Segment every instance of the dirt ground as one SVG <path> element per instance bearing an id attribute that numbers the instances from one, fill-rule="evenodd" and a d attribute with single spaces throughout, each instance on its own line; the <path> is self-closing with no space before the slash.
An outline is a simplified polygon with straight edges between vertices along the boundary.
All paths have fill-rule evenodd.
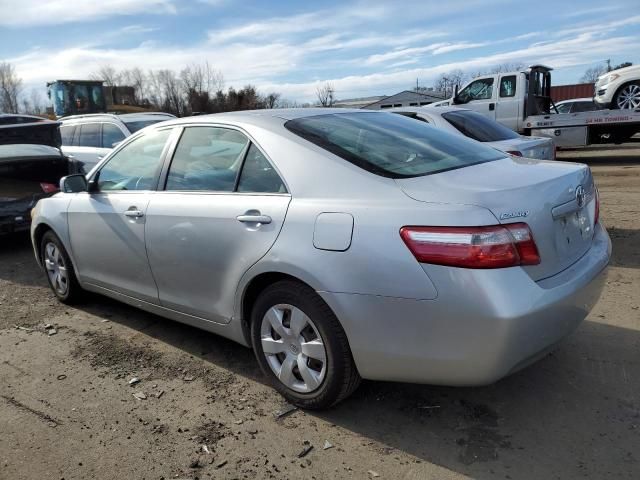
<path id="1" fill-rule="evenodd" d="M 486 388 L 450 388 L 366 381 L 351 398 L 330 411 L 319 413 L 295 411 L 278 420 L 273 415 L 283 407 L 282 399 L 265 384 L 251 351 L 226 340 L 96 296 L 76 309 L 56 303 L 34 261 L 26 235 L 0 239 L 0 479 L 25 479 L 318 478 L 448 479 L 470 477 L 484 479 L 640 478 L 640 175 L 640 144 L 560 152 L 559 158 L 591 163 L 601 195 L 602 217 L 612 237 L 614 251 L 605 292 L 589 318 L 553 354 L 525 370 Z M 298 455 L 313 445 L 307 456 Z M 133 376 L 141 381 L 130 387 Z M 327 441 L 334 447 L 324 450 Z"/>

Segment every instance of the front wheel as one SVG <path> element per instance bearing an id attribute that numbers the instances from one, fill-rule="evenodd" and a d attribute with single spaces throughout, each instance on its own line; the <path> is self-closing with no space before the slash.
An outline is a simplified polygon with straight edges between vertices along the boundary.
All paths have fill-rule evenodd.
<path id="1" fill-rule="evenodd" d="M 60 301 L 67 304 L 75 303 L 79 299 L 83 292 L 76 278 L 72 263 L 62 243 L 59 239 L 52 231 L 48 231 L 43 235 L 40 246 L 42 263 L 46 272 L 48 283 L 53 292 Z"/>
<path id="2" fill-rule="evenodd" d="M 329 307 L 312 289 L 298 282 L 286 280 L 278 282 L 264 290 L 258 297 L 251 314 L 252 343 L 259 365 L 274 387 L 290 402 L 299 407 L 309 409 L 321 409 L 330 407 L 350 395 L 359 386 L 360 378 L 352 358 L 345 332 Z"/>
<path id="3" fill-rule="evenodd" d="M 614 96 L 611 106 L 612 109 L 635 109 L 640 108 L 640 82 L 631 82 L 621 87 Z"/>

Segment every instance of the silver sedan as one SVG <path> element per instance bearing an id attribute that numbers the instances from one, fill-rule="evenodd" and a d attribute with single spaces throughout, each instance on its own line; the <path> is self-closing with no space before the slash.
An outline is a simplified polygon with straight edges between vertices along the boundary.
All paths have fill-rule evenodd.
<path id="1" fill-rule="evenodd" d="M 555 144 L 551 138 L 520 135 L 502 124 L 470 109 L 455 107 L 397 107 L 387 111 L 411 117 L 453 134 L 463 135 L 509 154 L 522 157 L 546 160 L 554 160 L 556 156 Z"/>
<path id="2" fill-rule="evenodd" d="M 39 202 L 33 212 L 32 237 L 35 253 L 56 296 L 63 302 L 78 301 L 85 290 L 100 293 L 157 314 L 222 335 L 252 348 L 265 375 L 289 401 L 306 408 L 326 408 L 347 397 L 362 378 L 450 385 L 487 385 L 541 357 L 578 326 L 600 296 L 611 248 L 607 233 L 599 221 L 598 193 L 587 165 L 516 158 L 401 115 L 357 110 L 294 109 L 221 114 L 171 120 L 148 128 L 129 138 L 87 175 L 68 176 L 61 181 L 61 193 Z"/>

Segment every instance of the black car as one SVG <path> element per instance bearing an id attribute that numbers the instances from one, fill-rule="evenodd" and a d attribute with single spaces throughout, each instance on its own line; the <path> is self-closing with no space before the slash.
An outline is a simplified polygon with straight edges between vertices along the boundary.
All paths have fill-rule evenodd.
<path id="1" fill-rule="evenodd" d="M 76 171 L 75 164 L 62 154 L 60 147 L 61 143 L 58 122 L 51 121 L 38 117 L 23 115 L 0 115 L 0 234 L 30 229 L 30 212 L 39 199 L 49 196 L 57 192 L 60 178 Z"/>

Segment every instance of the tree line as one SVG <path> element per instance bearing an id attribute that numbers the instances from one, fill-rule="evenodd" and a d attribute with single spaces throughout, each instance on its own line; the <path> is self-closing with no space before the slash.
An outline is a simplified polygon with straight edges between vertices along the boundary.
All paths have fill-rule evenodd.
<path id="1" fill-rule="evenodd" d="M 255 86 L 249 84 L 239 89 L 232 87 L 225 89 L 224 74 L 206 62 L 202 64 L 192 64 L 177 72 L 169 69 L 151 70 L 145 72 L 139 68 L 118 70 L 107 64 L 91 75 L 92 79 L 103 81 L 106 86 L 129 86 L 133 88 L 135 104 L 155 108 L 179 116 L 242 110 L 289 107 L 294 103 L 284 99 L 279 92 L 260 93 Z"/>

